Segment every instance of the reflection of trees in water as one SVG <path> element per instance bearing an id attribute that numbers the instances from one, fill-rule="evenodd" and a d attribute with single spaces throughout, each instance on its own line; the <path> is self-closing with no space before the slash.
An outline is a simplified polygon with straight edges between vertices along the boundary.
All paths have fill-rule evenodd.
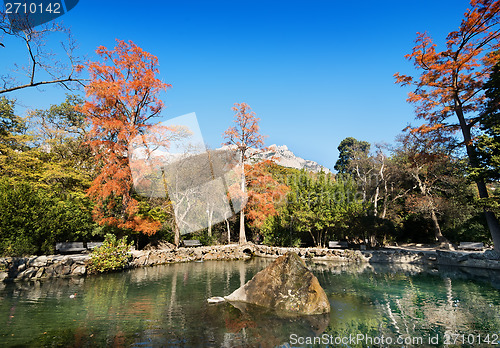
<path id="1" fill-rule="evenodd" d="M 471 270 L 448 268 L 435 270 L 413 265 L 382 265 L 329 263 L 309 264 L 329 297 L 332 309 L 331 315 L 315 322 L 293 317 L 283 317 L 258 308 L 245 306 L 237 308 L 229 304 L 207 305 L 207 297 L 228 295 L 273 260 L 257 258 L 251 261 L 188 263 L 135 269 L 127 272 L 82 278 L 58 279 L 40 282 L 7 284 L 1 291 L 0 312 L 0 324 L 7 336 L 10 332 L 23 336 L 8 342 L 19 345 L 115 345 L 122 346 L 144 343 L 162 345 L 203 346 L 212 341 L 216 346 L 255 345 L 278 345 L 288 341 L 291 333 L 313 336 L 322 332 L 322 325 L 327 326 L 324 333 L 341 337 L 363 333 L 372 337 L 404 335 L 427 336 L 431 333 L 459 333 L 498 331 L 500 323 L 497 312 L 500 305 L 500 295 L 495 288 L 469 279 Z M 499 274 L 478 270 L 476 276 L 495 285 Z M 75 293 L 77 298 L 70 300 L 69 295 Z"/>
<path id="2" fill-rule="evenodd" d="M 404 337 L 427 337 L 432 333 L 439 333 L 441 338 L 446 334 L 454 334 L 485 333 L 500 328 L 500 320 L 497 315 L 499 295 L 495 289 L 470 281 L 464 276 L 464 272 L 456 268 L 440 272 L 420 266 L 421 270 L 403 265 L 373 265 L 364 269 L 354 266 L 339 272 L 339 266 L 332 266 L 333 275 L 325 287 L 332 304 L 332 321 L 326 332 L 331 335 L 343 337 L 363 333 L 372 337 L 390 336 L 395 338 L 400 335 Z M 342 318 L 334 320 L 339 314 Z M 366 312 L 373 312 L 367 316 Z"/>
<path id="3" fill-rule="evenodd" d="M 247 345 L 265 347 L 275 347 L 283 344 L 289 341 L 290 334 L 293 333 L 302 337 L 310 337 L 322 334 L 328 325 L 330 318 L 328 314 L 324 315 L 319 315 L 299 316 L 282 313 L 276 313 L 267 309 L 253 305 L 241 303 L 226 303 L 221 305 L 219 311 L 223 313 L 226 328 L 228 332 L 225 336 L 225 343 L 224 347 L 241 346 Z"/>

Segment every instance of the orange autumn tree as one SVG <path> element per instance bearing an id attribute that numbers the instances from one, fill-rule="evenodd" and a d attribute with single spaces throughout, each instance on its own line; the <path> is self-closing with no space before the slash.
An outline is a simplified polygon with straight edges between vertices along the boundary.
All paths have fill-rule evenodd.
<path id="1" fill-rule="evenodd" d="M 91 129 L 88 136 L 88 142 L 93 150 L 95 163 L 100 169 L 99 175 L 95 178 L 87 193 L 95 203 L 94 217 L 100 225 L 107 225 L 152 235 L 160 228 L 160 222 L 139 216 L 138 201 L 132 197 L 133 182 L 129 159 L 131 158 L 132 140 L 139 135 L 143 135 L 153 126 L 151 119 L 159 114 L 163 106 L 158 94 L 172 85 L 164 83 L 155 76 L 159 73 L 157 57 L 143 50 L 132 42 L 117 41 L 117 45 L 113 51 L 101 46 L 96 50 L 102 61 L 88 62 L 88 69 L 91 79 L 90 83 L 86 86 L 86 94 L 88 99 L 81 108 L 91 124 Z"/>
<path id="2" fill-rule="evenodd" d="M 478 160 L 472 131 L 479 121 L 479 112 L 484 103 L 485 97 L 482 88 L 488 77 L 492 67 L 498 60 L 500 30 L 499 25 L 500 1 L 484 0 L 471 0 L 471 8 L 467 10 L 458 30 L 450 32 L 446 39 L 446 48 L 440 52 L 430 36 L 425 33 L 417 33 L 416 44 L 411 53 L 405 56 L 408 60 L 412 61 L 419 74 L 417 77 L 395 73 L 397 84 L 414 86 L 414 91 L 409 93 L 407 101 L 416 105 L 416 117 L 425 121 L 422 125 L 411 130 L 412 132 L 424 134 L 428 132 L 438 130 L 452 134 L 458 131 L 462 134 L 470 165 L 478 168 Z M 500 252 L 500 226 L 497 218 L 493 212 L 485 209 L 485 215 L 496 250 Z M 480 198 L 488 198 L 488 192 L 484 180 L 478 178 L 476 182 Z"/>
<path id="3" fill-rule="evenodd" d="M 256 115 L 251 109 L 249 105 L 245 103 L 235 103 L 232 109 L 235 113 L 235 117 L 234 121 L 236 125 L 227 129 L 223 134 L 223 137 L 228 141 L 222 145 L 231 145 L 236 147 L 236 149 L 240 154 L 240 162 L 243 169 L 245 161 L 249 158 L 249 149 L 253 148 L 258 149 L 264 149 L 264 136 L 259 133 L 259 127 L 258 123 L 260 119 L 256 117 Z M 240 220 L 239 243 L 241 244 L 246 243 L 245 224 L 245 210 L 243 206 L 240 212 Z M 245 176 L 245 170 L 241 170 L 240 190 L 246 193 Z"/>
<path id="4" fill-rule="evenodd" d="M 260 228 L 265 220 L 269 217 L 277 214 L 276 205 L 283 201 L 289 190 L 288 186 L 280 183 L 274 179 L 268 169 L 274 164 L 271 160 L 265 160 L 252 165 L 245 165 L 246 178 L 248 189 L 247 216 L 251 226 Z"/>

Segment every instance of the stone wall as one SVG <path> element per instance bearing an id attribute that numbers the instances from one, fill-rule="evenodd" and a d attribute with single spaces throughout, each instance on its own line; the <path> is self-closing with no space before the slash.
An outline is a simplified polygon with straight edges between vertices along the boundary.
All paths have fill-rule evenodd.
<path id="1" fill-rule="evenodd" d="M 296 253 L 301 257 L 315 261 L 327 261 L 350 262 L 365 262 L 369 260 L 358 250 L 342 249 L 309 248 L 296 248 L 274 247 L 259 245 L 251 245 L 247 248 L 251 249 L 255 256 L 276 258 L 284 254 L 288 251 L 292 251 Z"/>
<path id="2" fill-rule="evenodd" d="M 130 263 L 130 267 L 137 267 L 150 266 L 169 263 L 211 260 L 235 260 L 249 258 L 253 255 L 253 248 L 243 247 L 236 245 L 221 245 L 217 246 L 207 246 L 186 248 L 182 247 L 177 249 L 171 249 L 131 251 L 132 259 Z"/>
<path id="3" fill-rule="evenodd" d="M 366 261 L 373 264 L 380 263 L 402 264 L 427 265 L 452 266 L 474 268 L 480 268 L 494 270 L 500 270 L 500 255 L 492 250 L 487 250 L 483 252 L 449 251 L 451 250 L 429 250 L 421 251 L 415 250 L 395 249 L 383 250 L 364 251 L 363 256 Z"/>
<path id="4" fill-rule="evenodd" d="M 363 251 L 363 258 L 370 263 L 392 263 L 405 264 L 428 265 L 439 264 L 436 251 L 419 251 L 413 250 L 395 249 L 385 250 Z"/>
<path id="5" fill-rule="evenodd" d="M 492 270 L 500 270 L 500 254 L 499 254 L 492 250 L 488 250 L 484 252 L 455 252 L 436 250 L 437 263 L 440 265 L 453 266 L 467 267 L 472 268 L 482 268 Z"/>
<path id="6" fill-rule="evenodd" d="M 10 258 L 4 258 L 0 259 L 0 281 L 9 280 L 22 280 L 37 279 L 54 278 L 74 276 L 81 276 L 86 274 L 86 269 L 85 262 L 89 256 L 87 255 L 50 255 L 48 256 L 39 256 Z"/>
<path id="7" fill-rule="evenodd" d="M 318 262 L 322 261 L 355 264 L 375 264 L 380 263 L 422 265 L 441 265 L 470 267 L 500 270 L 500 256 L 492 251 L 487 251 L 483 253 L 474 253 L 436 250 L 437 251 L 422 251 L 398 249 L 365 251 L 316 248 L 296 248 L 274 247 L 250 244 L 242 245 L 233 244 L 231 245 L 207 246 L 189 248 L 131 251 L 131 260 L 127 268 L 133 268 L 180 262 L 219 260 L 233 260 L 246 259 L 253 256 L 271 258 L 276 258 L 284 254 L 288 251 L 294 251 L 301 257 L 311 261 Z M 13 258 L 0 258 L 0 281 L 57 278 L 87 275 L 86 265 L 89 255 L 79 254 L 77 255 L 56 255 Z"/>
<path id="8" fill-rule="evenodd" d="M 275 258 L 284 254 L 289 250 L 295 251 L 300 256 L 312 260 L 320 260 L 346 262 L 353 261 L 367 261 L 359 251 L 345 250 L 332 250 L 317 248 L 283 248 L 249 244 L 241 246 L 236 244 L 230 245 L 206 246 L 199 247 L 171 249 L 131 251 L 131 260 L 127 268 L 141 267 L 180 262 L 219 260 L 233 260 L 246 259 L 254 256 Z M 87 274 L 86 265 L 89 255 L 80 254 L 76 255 L 57 255 L 10 258 L 0 258 L 0 281 L 11 280 L 20 280 L 41 279 L 80 276 Z"/>

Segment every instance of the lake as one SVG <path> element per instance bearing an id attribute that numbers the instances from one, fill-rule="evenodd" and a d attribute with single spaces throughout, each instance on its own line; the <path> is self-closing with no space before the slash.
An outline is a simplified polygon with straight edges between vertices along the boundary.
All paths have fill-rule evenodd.
<path id="1" fill-rule="evenodd" d="M 392 346 L 489 346 L 500 341 L 500 273 L 477 269 L 441 268 L 437 269 L 408 265 L 355 265 L 332 263 L 308 264 L 318 278 L 330 300 L 332 310 L 329 315 L 304 317 L 284 316 L 253 306 L 233 306 L 227 303 L 213 305 L 206 302 L 207 297 L 228 295 L 271 262 L 267 259 L 255 258 L 247 261 L 219 261 L 172 264 L 131 270 L 125 272 L 79 278 L 3 284 L 0 288 L 0 346 L 98 347 L 103 346 L 130 347 L 274 347 L 343 345 L 347 347 Z"/>

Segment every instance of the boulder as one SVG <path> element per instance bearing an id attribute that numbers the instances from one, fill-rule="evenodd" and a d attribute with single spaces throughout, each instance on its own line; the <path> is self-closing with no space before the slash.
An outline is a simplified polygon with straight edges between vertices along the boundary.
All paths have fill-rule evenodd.
<path id="1" fill-rule="evenodd" d="M 40 267 L 34 277 L 35 278 L 39 279 L 40 278 L 42 277 L 45 271 L 45 268 L 44 267 Z"/>
<path id="2" fill-rule="evenodd" d="M 279 311 L 304 315 L 321 314 L 330 312 L 330 305 L 326 295 L 318 280 L 306 266 L 303 260 L 294 252 L 287 252 L 286 254 L 278 258 L 266 268 L 255 275 L 251 280 L 228 296 L 224 298 L 231 302 L 241 302 L 253 304 L 273 309 Z"/>
<path id="3" fill-rule="evenodd" d="M 16 277 L 17 279 L 22 280 L 27 280 L 31 278 L 35 275 L 37 271 L 36 270 L 32 268 L 29 268 L 19 273 Z"/>
<path id="4" fill-rule="evenodd" d="M 61 261 L 61 264 L 65 266 L 71 266 L 73 264 L 74 260 L 69 256 L 65 256 Z"/>
<path id="5" fill-rule="evenodd" d="M 81 265 L 79 265 L 74 268 L 72 272 L 73 275 L 81 276 L 86 274 L 86 267 Z"/>
<path id="6" fill-rule="evenodd" d="M 63 266 L 62 269 L 61 274 L 64 275 L 70 275 L 71 273 L 71 269 L 73 268 L 69 265 L 65 265 L 67 266 Z"/>
<path id="7" fill-rule="evenodd" d="M 47 265 L 48 260 L 47 256 L 40 256 L 35 258 L 29 263 L 33 266 L 36 267 L 43 267 Z"/>
<path id="8" fill-rule="evenodd" d="M 17 268 L 17 272 L 19 272 L 19 273 L 24 271 L 26 268 L 27 267 L 25 263 L 21 263 Z"/>

